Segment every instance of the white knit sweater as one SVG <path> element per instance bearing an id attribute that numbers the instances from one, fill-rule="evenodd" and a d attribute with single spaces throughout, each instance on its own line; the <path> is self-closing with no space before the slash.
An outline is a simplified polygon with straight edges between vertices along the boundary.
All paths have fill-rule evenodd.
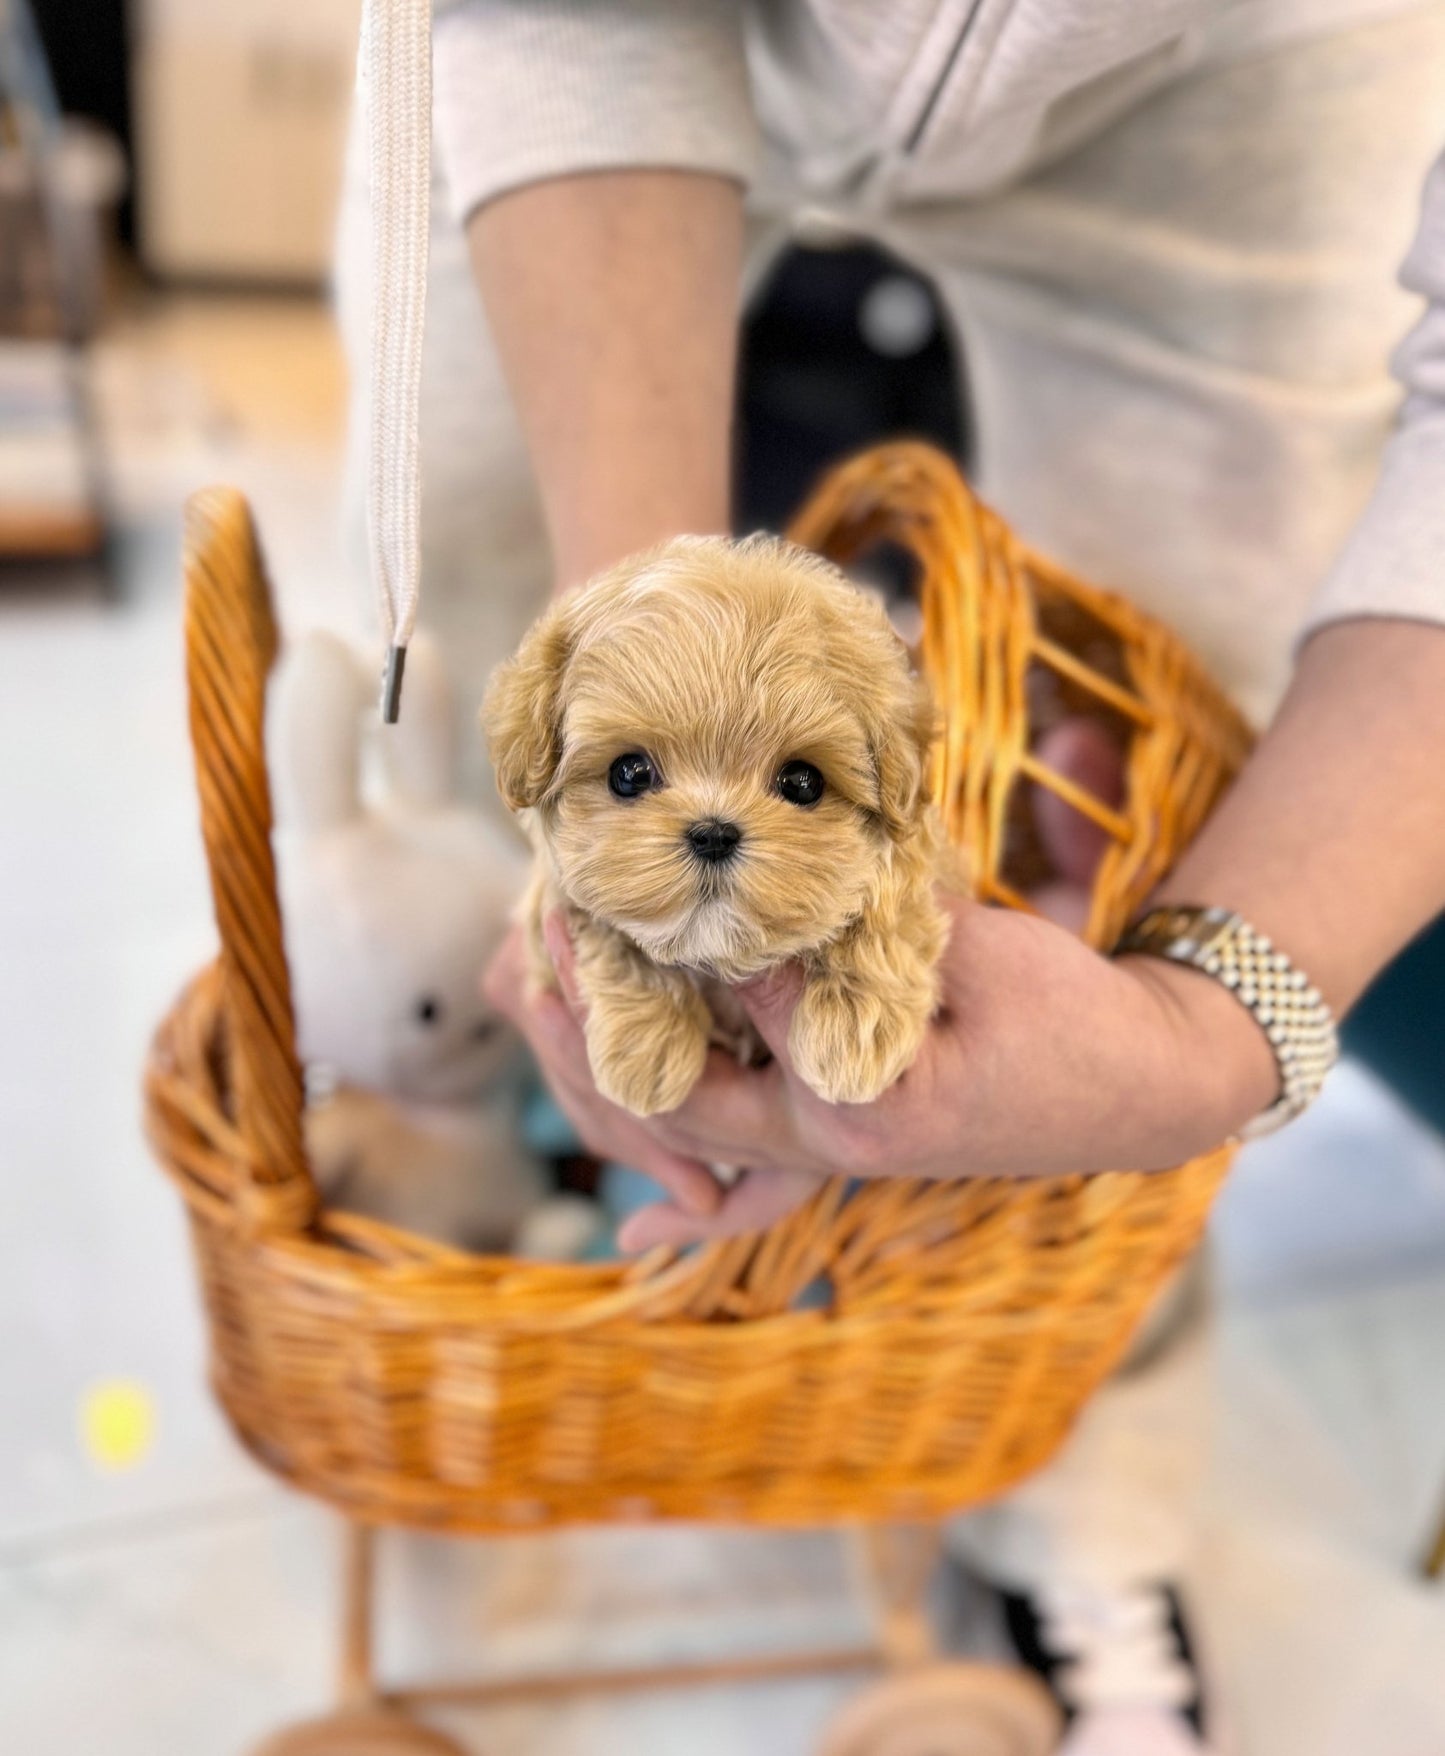
<path id="1" fill-rule="evenodd" d="M 1186 75 L 1297 39 L 1409 9 L 1409 0 L 750 0 L 463 0 L 440 10 L 435 29 L 437 136 L 457 217 L 509 188 L 579 170 L 644 165 L 704 170 L 765 187 L 784 167 L 788 186 L 804 199 L 882 211 L 890 203 L 983 197 L 1058 159 L 1157 89 Z M 1400 277 L 1427 307 L 1392 362 L 1405 396 L 1376 492 L 1311 608 L 1306 626 L 1371 613 L 1445 622 L 1445 166 L 1442 161 L 1427 180 L 1421 228 Z"/>

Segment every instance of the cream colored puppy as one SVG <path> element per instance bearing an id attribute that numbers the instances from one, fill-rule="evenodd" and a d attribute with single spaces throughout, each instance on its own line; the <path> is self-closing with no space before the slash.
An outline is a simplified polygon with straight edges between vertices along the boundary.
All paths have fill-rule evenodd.
<path id="1" fill-rule="evenodd" d="M 618 566 L 556 602 L 494 676 L 483 713 L 502 798 L 529 824 L 538 866 L 524 906 L 535 978 L 555 982 L 539 926 L 545 911 L 563 906 L 575 945 L 590 1062 L 599 1091 L 637 1116 L 676 1108 L 701 1074 L 710 1041 L 751 1052 L 744 1013 L 726 987 L 787 959 L 801 959 L 804 981 L 788 1049 L 800 1077 L 828 1102 L 870 1102 L 912 1063 L 937 1000 L 936 968 L 947 930 L 933 887 L 948 863 L 925 781 L 935 714 L 882 610 L 826 561 L 774 538 L 679 538 Z"/>

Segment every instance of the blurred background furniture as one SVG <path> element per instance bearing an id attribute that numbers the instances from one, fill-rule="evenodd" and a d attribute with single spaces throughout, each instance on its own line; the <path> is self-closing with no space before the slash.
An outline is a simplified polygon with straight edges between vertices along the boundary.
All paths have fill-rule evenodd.
<path id="1" fill-rule="evenodd" d="M 134 0 L 132 82 L 141 249 L 149 272 L 169 280 L 315 287 L 325 282 L 355 67 L 359 0 L 248 0 L 246 5 L 202 6 L 187 0 Z"/>
<path id="2" fill-rule="evenodd" d="M 113 216 L 124 182 L 124 164 L 114 140 L 93 124 L 63 118 L 28 0 L 0 0 L 0 558 L 83 560 L 100 554 L 105 538 L 103 476 L 86 349 L 100 322 L 105 299 Z"/>

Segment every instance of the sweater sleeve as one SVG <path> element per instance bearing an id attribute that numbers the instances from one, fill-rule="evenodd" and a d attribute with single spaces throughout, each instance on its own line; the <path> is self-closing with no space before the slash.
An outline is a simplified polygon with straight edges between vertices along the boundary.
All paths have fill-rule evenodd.
<path id="1" fill-rule="evenodd" d="M 489 199 L 518 186 L 576 172 L 633 167 L 681 169 L 713 173 L 747 183 L 760 151 L 745 62 L 740 0 L 463 0 L 438 12 L 434 26 L 434 105 L 437 143 L 453 211 L 460 222 Z"/>
<path id="2" fill-rule="evenodd" d="M 1325 578 L 1309 610 L 1302 638 L 1330 622 L 1364 616 L 1387 616 L 1445 623 L 1445 158 L 1441 156 L 1426 181 L 1421 226 L 1401 271 L 1401 284 L 1428 300 L 1425 313 L 1394 353 L 1392 369 L 1406 391 L 1399 423 L 1385 450 L 1381 474 L 1373 494 L 1331 572 Z"/>

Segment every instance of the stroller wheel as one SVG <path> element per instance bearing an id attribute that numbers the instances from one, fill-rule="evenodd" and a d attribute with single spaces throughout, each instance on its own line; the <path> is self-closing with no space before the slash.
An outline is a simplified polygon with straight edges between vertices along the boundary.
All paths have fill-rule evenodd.
<path id="1" fill-rule="evenodd" d="M 1052 1756 L 1063 1730 L 1059 1710 L 1043 1685 L 1029 1673 L 1001 1666 L 949 1663 L 893 1675 L 850 1702 L 832 1720 L 820 1746 L 819 1756 Z"/>
<path id="2" fill-rule="evenodd" d="M 287 1729 L 272 1736 L 254 1751 L 252 1756 L 469 1756 L 462 1744 L 391 1709 L 376 1707 L 344 1710 Z"/>

